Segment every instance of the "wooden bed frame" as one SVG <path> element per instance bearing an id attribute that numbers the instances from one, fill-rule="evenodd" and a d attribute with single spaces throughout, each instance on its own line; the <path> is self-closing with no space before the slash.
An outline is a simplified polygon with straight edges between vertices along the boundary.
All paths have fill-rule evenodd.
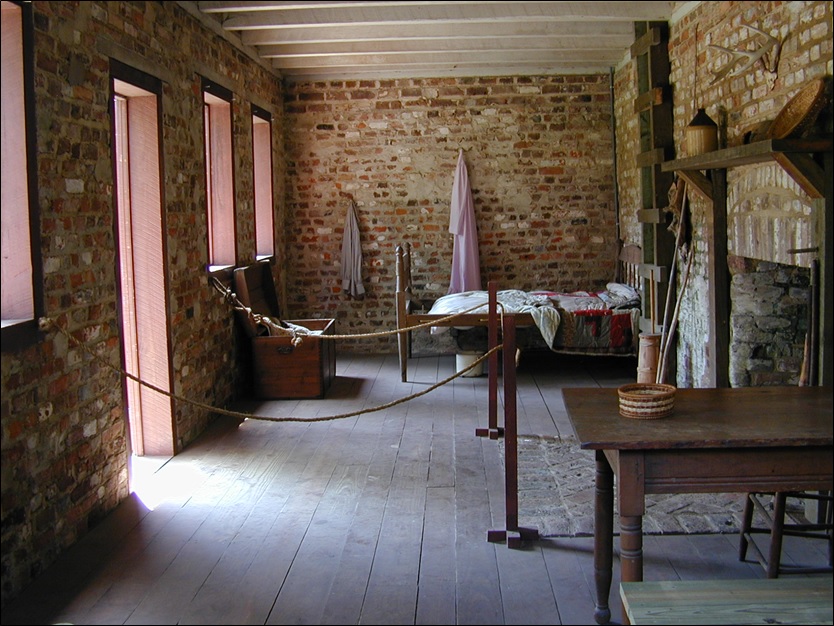
<path id="1" fill-rule="evenodd" d="M 485 313 L 472 313 L 457 315 L 451 321 L 439 321 L 448 316 L 413 311 L 428 311 L 431 307 L 429 302 L 423 302 L 414 296 L 411 269 L 411 245 L 407 242 L 396 247 L 396 315 L 398 331 L 422 324 L 431 323 L 436 326 L 486 326 L 489 322 L 489 315 Z M 618 265 L 615 280 L 629 285 L 641 292 L 639 266 L 642 261 L 642 254 L 639 246 L 629 244 L 621 245 L 618 257 Z M 398 332 L 398 351 L 402 383 L 407 381 L 407 361 L 412 355 L 412 332 Z M 516 327 L 534 326 L 535 322 L 529 313 L 519 313 L 514 315 Z"/>

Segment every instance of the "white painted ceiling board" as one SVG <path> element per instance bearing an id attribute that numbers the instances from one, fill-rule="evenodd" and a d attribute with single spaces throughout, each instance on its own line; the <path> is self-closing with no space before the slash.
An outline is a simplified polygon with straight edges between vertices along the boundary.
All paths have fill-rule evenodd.
<path id="1" fill-rule="evenodd" d="M 196 2 L 198 14 L 241 42 L 288 80 L 332 80 L 413 77 L 540 75 L 608 72 L 624 60 L 634 39 L 634 21 L 669 21 L 676 2 L 478 2 L 437 0 L 389 2 Z"/>

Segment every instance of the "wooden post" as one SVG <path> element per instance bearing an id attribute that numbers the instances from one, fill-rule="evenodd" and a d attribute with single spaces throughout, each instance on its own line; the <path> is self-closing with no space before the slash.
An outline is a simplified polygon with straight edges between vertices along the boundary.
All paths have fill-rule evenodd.
<path id="1" fill-rule="evenodd" d="M 518 457 L 517 434 L 517 384 L 515 360 L 516 340 L 516 321 L 514 315 L 505 315 L 503 321 L 503 377 L 504 399 L 505 485 L 505 505 L 506 531 L 489 531 L 488 541 L 498 541 L 506 537 L 508 547 L 512 548 L 521 547 L 525 541 L 538 539 L 538 530 L 534 528 L 523 528 L 519 526 L 518 497 Z"/>
<path id="2" fill-rule="evenodd" d="M 498 351 L 491 353 L 488 358 L 488 429 L 476 428 L 475 436 L 488 436 L 492 439 L 496 439 L 503 434 L 503 429 L 499 428 L 497 421 L 498 405 L 497 384 L 498 358 Z M 498 345 L 497 285 L 495 281 L 488 281 L 488 350 L 491 350 Z"/>
<path id="3" fill-rule="evenodd" d="M 516 380 L 514 360 L 516 341 L 515 315 L 505 315 L 503 322 L 503 377 L 504 399 L 505 485 L 506 517 L 507 530 L 515 532 L 518 528 L 518 479 L 517 432 L 517 413 Z"/>

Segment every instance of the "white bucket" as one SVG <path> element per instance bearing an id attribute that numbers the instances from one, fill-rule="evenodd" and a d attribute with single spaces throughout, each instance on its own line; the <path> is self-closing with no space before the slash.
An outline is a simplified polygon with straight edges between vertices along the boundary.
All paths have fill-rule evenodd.
<path id="1" fill-rule="evenodd" d="M 456 371 L 460 372 L 470 366 L 479 358 L 484 355 L 477 352 L 463 352 L 456 354 Z M 484 363 L 482 362 L 462 375 L 464 377 L 478 377 L 483 375 Z"/>

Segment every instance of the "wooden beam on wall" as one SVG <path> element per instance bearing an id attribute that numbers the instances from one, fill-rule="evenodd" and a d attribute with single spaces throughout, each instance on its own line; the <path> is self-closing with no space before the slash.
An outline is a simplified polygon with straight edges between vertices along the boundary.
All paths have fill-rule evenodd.
<path id="1" fill-rule="evenodd" d="M 728 264 L 727 185 L 727 169 L 711 170 L 714 194 L 712 204 L 712 223 L 708 233 L 709 247 L 706 263 L 707 281 L 710 286 L 709 293 L 709 335 L 707 339 L 707 363 L 708 385 L 714 387 L 729 387 L 730 305 L 730 280 Z"/>

